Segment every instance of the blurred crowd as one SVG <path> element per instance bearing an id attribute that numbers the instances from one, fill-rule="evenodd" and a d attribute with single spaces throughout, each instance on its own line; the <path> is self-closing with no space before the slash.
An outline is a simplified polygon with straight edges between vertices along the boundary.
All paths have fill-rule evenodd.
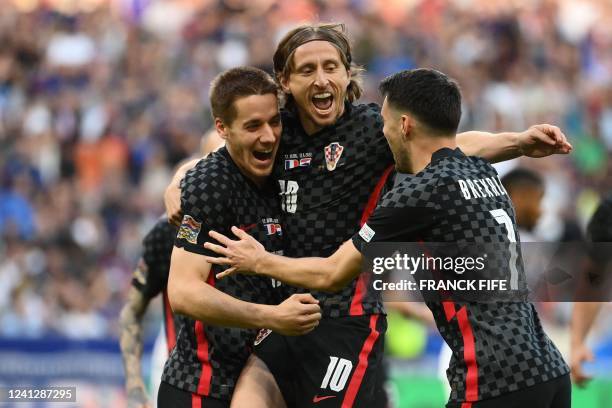
<path id="1" fill-rule="evenodd" d="M 434 67 L 458 79 L 465 99 L 462 130 L 520 131 L 535 123 L 551 122 L 563 128 L 576 149 L 570 156 L 539 160 L 521 159 L 518 164 L 538 170 L 546 179 L 545 217 L 536 232 L 541 240 L 580 239 L 583 228 L 599 197 L 612 186 L 612 2 L 605 0 L 334 0 L 330 1 L 218 0 L 4 0 L 0 16 L 0 336 L 39 336 L 53 333 L 76 338 L 101 338 L 117 334 L 116 318 L 140 250 L 140 240 L 163 210 L 162 195 L 177 162 L 198 151 L 200 137 L 211 125 L 207 85 L 220 70 L 239 65 L 253 65 L 271 71 L 271 60 L 277 41 L 290 28 L 303 21 L 343 21 L 353 41 L 355 60 L 366 67 L 364 101 L 378 101 L 377 81 L 397 70 L 421 66 Z"/>

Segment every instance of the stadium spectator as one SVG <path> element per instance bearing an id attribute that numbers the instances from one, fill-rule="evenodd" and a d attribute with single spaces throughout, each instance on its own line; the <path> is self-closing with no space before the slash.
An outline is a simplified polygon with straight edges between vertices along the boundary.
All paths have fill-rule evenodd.
<path id="1" fill-rule="evenodd" d="M 163 210 L 161 196 L 174 165 L 197 149 L 200 134 L 211 125 L 207 95 L 209 82 L 221 69 L 233 64 L 252 64 L 269 70 L 274 45 L 290 26 L 314 17 L 345 22 L 354 41 L 355 59 L 370 68 L 365 78 L 365 101 L 376 99 L 377 80 L 395 70 L 417 66 L 433 66 L 458 79 L 464 96 L 462 129 L 522 130 L 526 123 L 555 123 L 562 127 L 576 149 L 570 157 L 557 157 L 528 164 L 545 177 L 553 201 L 546 213 L 548 231 L 562 228 L 565 219 L 588 220 L 598 192 L 612 189 L 612 34 L 612 3 L 602 0 L 577 2 L 429 1 L 400 2 L 234 1 L 99 1 L 77 2 L 9 0 L 0 14 L 0 235 L 0 289 L 8 308 L 0 308 L 0 318 L 15 321 L 14 316 L 41 307 L 45 310 L 34 329 L 15 325 L 11 335 L 47 332 L 92 337 L 117 336 L 117 318 L 139 250 L 139 242 Z M 49 319 L 52 313 L 105 322 L 96 330 L 87 330 L 90 324 L 70 328 L 60 319 Z"/>

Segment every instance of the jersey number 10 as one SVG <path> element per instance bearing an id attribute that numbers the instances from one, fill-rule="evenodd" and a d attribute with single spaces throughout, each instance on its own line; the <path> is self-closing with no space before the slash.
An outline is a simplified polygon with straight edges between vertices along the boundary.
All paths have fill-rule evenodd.
<path id="1" fill-rule="evenodd" d="M 297 194 L 299 187 L 298 183 L 296 181 L 288 180 L 278 180 L 280 185 L 281 194 L 281 204 L 282 210 L 288 213 L 295 213 L 297 209 Z"/>
<path id="2" fill-rule="evenodd" d="M 329 387 L 333 391 L 339 392 L 345 388 L 346 384 L 353 367 L 352 361 L 340 358 L 334 356 L 330 356 L 330 362 L 328 366 L 327 371 L 321 385 L 320 389 L 326 389 Z"/>

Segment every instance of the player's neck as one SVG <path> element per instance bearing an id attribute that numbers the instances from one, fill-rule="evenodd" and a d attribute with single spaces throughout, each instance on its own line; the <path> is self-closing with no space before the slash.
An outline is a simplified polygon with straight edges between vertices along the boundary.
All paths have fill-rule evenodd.
<path id="1" fill-rule="evenodd" d="M 333 125 L 344 114 L 345 110 L 345 105 L 343 104 L 338 107 L 338 112 L 334 115 L 336 115 L 333 123 L 330 123 L 326 125 L 322 125 L 318 123 L 306 112 L 302 109 L 297 109 L 298 116 L 304 131 L 308 136 L 310 136 L 320 131 L 325 127 Z"/>
<path id="2" fill-rule="evenodd" d="M 301 112 L 299 115 L 302 126 L 306 135 L 310 136 L 320 131 L 324 127 L 319 125 L 304 114 L 304 116 Z"/>
<path id="3" fill-rule="evenodd" d="M 446 148 L 453 149 L 457 148 L 456 139 L 453 135 L 452 137 L 434 137 L 420 138 L 420 140 L 414 142 L 411 148 L 411 153 L 412 173 L 415 174 L 421 171 L 431 162 L 433 153 L 441 149 Z"/>

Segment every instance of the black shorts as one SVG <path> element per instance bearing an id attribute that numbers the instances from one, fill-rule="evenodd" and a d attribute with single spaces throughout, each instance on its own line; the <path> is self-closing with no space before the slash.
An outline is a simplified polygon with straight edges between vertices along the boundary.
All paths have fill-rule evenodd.
<path id="1" fill-rule="evenodd" d="M 159 388 L 158 394 L 157 407 L 160 408 L 229 408 L 231 402 L 210 397 L 206 397 L 177 388 L 167 383 L 162 381 Z"/>
<path id="2" fill-rule="evenodd" d="M 529 408 L 533 407 L 542 408 L 571 408 L 571 382 L 569 374 L 567 374 L 558 378 L 494 398 L 471 403 L 447 403 L 446 408 Z"/>
<path id="3" fill-rule="evenodd" d="M 382 314 L 373 315 L 323 319 L 318 327 L 307 335 L 294 337 L 278 335 L 272 332 L 255 345 L 254 353 L 265 363 L 277 381 L 288 407 L 380 407 L 384 406 L 382 391 L 383 382 L 380 377 L 383 373 L 382 361 L 384 352 L 384 336 L 387 327 L 386 316 Z"/>

